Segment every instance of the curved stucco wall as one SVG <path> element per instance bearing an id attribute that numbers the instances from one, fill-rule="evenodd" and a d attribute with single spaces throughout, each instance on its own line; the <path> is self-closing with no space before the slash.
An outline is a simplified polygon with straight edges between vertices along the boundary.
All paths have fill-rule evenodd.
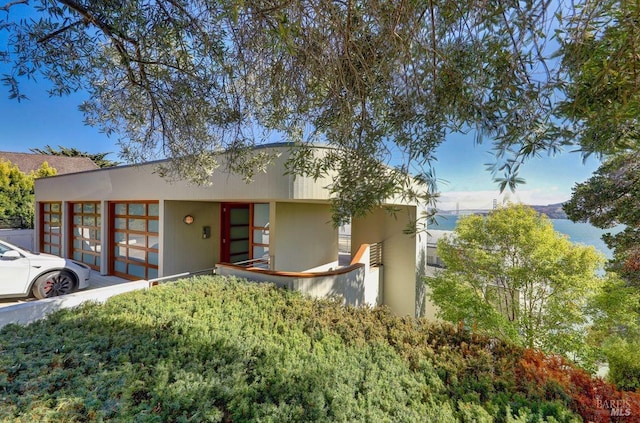
<path id="1" fill-rule="evenodd" d="M 338 230 L 332 227 L 330 208 L 328 204 L 288 203 L 277 202 L 275 206 L 275 221 L 271 222 L 273 236 L 270 253 L 274 262 L 274 268 L 281 271 L 288 271 L 301 272 L 338 260 Z"/>
<path id="2" fill-rule="evenodd" d="M 361 244 L 370 244 L 382 242 L 383 248 L 383 291 L 382 295 L 383 303 L 389 306 L 395 314 L 415 316 L 418 312 L 416 299 L 417 283 L 421 283 L 416 280 L 416 265 L 420 242 L 415 236 L 404 233 L 408 223 L 416 218 L 416 208 L 412 206 L 397 206 L 393 214 L 382 208 L 373 211 L 363 218 L 353 218 L 351 225 L 351 251 L 353 255 Z"/>

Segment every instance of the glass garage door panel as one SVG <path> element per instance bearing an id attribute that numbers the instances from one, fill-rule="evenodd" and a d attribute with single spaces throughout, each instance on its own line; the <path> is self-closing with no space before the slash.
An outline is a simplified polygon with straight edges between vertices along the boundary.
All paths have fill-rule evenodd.
<path id="1" fill-rule="evenodd" d="M 112 203 L 112 219 L 114 231 L 112 235 L 112 272 L 116 275 L 130 279 L 152 279 L 158 276 L 159 248 L 158 225 L 159 207 L 158 203 L 138 202 L 127 202 L 125 203 Z"/>
<path id="2" fill-rule="evenodd" d="M 99 270 L 101 249 L 101 206 L 100 202 L 83 202 L 72 204 L 72 220 L 73 224 L 72 233 L 71 254 L 75 260 L 82 262 L 97 270 Z"/>
<path id="3" fill-rule="evenodd" d="M 62 240 L 61 233 L 62 211 L 62 202 L 47 202 L 40 204 L 41 227 L 40 246 L 40 251 L 56 255 L 62 255 Z"/>

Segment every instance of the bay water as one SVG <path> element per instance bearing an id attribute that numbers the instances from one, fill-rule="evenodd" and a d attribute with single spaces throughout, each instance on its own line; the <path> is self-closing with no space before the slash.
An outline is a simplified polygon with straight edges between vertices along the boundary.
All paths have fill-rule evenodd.
<path id="1" fill-rule="evenodd" d="M 594 246 L 598 250 L 602 252 L 608 258 L 612 258 L 612 252 L 606 245 L 602 239 L 602 235 L 609 232 L 614 234 L 622 230 L 622 226 L 617 226 L 613 228 L 604 230 L 595 227 L 588 223 L 574 222 L 568 219 L 550 219 L 556 231 L 563 234 L 567 235 L 571 242 Z M 429 225 L 427 229 L 438 230 L 454 230 L 458 219 L 462 215 L 438 215 L 436 224 Z"/>

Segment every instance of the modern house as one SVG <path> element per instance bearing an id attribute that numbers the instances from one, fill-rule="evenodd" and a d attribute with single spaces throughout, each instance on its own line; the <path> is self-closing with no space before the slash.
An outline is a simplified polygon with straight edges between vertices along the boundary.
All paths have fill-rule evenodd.
<path id="1" fill-rule="evenodd" d="M 330 193 L 326 188 L 328 181 L 284 174 L 284 166 L 292 148 L 284 143 L 264 146 L 279 155 L 253 183 L 246 183 L 240 176 L 222 172 L 213 173 L 210 186 L 198 186 L 183 182 L 169 182 L 155 172 L 158 163 L 122 166 L 43 178 L 36 181 L 36 249 L 84 262 L 103 275 L 114 275 L 133 280 L 150 280 L 180 273 L 211 269 L 219 274 L 240 276 L 251 280 L 268 281 L 315 296 L 341 295 L 347 303 L 357 305 L 387 305 L 398 315 L 432 314 L 432 308 L 425 305 L 421 279 L 426 263 L 426 237 L 403 234 L 408 222 L 420 213 L 418 205 L 391 199 L 388 204 L 396 210 L 392 216 L 383 206 L 363 218 L 353 218 L 351 224 L 351 264 L 344 265 L 339 261 L 338 230 L 331 224 Z M 322 155 L 327 147 L 317 147 L 315 152 Z"/>

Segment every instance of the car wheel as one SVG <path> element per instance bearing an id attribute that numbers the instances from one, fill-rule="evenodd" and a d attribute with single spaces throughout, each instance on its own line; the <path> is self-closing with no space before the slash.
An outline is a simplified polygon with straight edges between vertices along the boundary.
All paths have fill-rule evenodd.
<path id="1" fill-rule="evenodd" d="M 41 275 L 34 284 L 32 290 L 34 296 L 39 299 L 47 298 L 72 293 L 75 287 L 75 277 L 68 271 L 61 270 L 59 271 L 54 271 Z"/>

